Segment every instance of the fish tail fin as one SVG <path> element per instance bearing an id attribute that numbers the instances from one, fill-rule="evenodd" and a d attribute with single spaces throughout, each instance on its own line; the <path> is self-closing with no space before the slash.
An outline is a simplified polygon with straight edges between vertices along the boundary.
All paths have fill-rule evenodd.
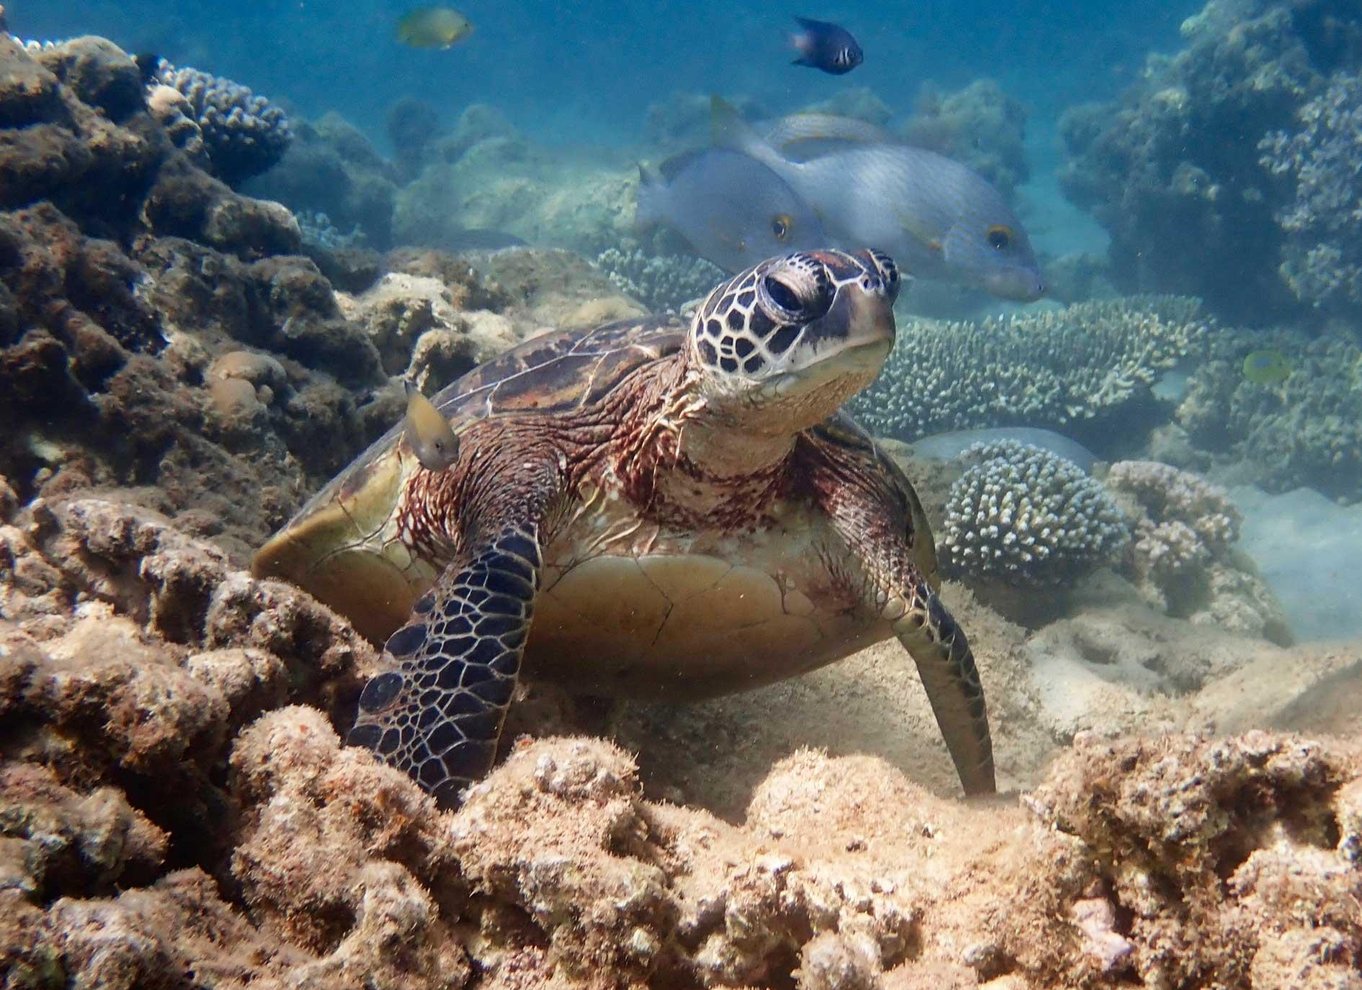
<path id="1" fill-rule="evenodd" d="M 638 163 L 638 184 L 634 225 L 637 232 L 647 232 L 661 223 L 665 211 L 662 204 L 665 188 L 665 183 L 659 171 L 654 166 Z"/>
<path id="2" fill-rule="evenodd" d="M 736 107 L 719 96 L 715 95 L 711 97 L 711 142 L 713 146 L 745 154 L 774 170 L 788 164 L 741 116 Z"/>

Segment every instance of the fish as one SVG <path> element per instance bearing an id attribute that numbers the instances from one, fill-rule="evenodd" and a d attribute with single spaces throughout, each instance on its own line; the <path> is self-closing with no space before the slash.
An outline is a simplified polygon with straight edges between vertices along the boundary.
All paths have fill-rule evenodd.
<path id="1" fill-rule="evenodd" d="M 741 271 L 772 255 L 825 247 L 828 239 L 820 218 L 776 173 L 751 157 L 727 149 L 704 148 L 682 152 L 653 169 L 641 165 L 636 210 L 636 224 L 642 231 L 663 223 L 681 234 L 697 254 L 729 272 Z"/>
<path id="2" fill-rule="evenodd" d="M 403 379 L 408 402 L 404 422 L 405 439 L 420 463 L 427 470 L 433 472 L 443 472 L 457 461 L 459 453 L 459 442 L 447 419 L 410 379 Z"/>
<path id="3" fill-rule="evenodd" d="M 841 75 L 851 71 L 863 62 L 863 51 L 854 37 L 845 28 L 832 23 L 800 17 L 794 17 L 801 29 L 791 36 L 791 42 L 799 57 L 795 58 L 792 64 L 816 68 L 833 75 Z"/>
<path id="4" fill-rule="evenodd" d="M 819 152 L 808 158 L 783 154 L 742 119 L 728 102 L 716 97 L 712 100 L 713 145 L 745 154 L 774 172 L 820 217 L 834 247 L 879 249 L 893 256 L 903 270 L 917 277 L 977 288 L 1006 299 L 1030 302 L 1043 296 L 1046 285 L 1026 230 L 998 191 L 987 180 L 963 164 L 936 153 L 896 142 L 818 136 Z M 848 135 L 865 132 L 860 121 L 846 127 Z"/>
<path id="5" fill-rule="evenodd" d="M 792 161 L 804 161 L 839 148 L 849 142 L 875 143 L 892 143 L 897 140 L 885 129 L 862 119 L 825 113 L 810 112 L 793 114 L 780 118 L 757 122 L 752 129 L 784 157 Z"/>
<path id="6" fill-rule="evenodd" d="M 1244 359 L 1242 366 L 1242 373 L 1247 380 L 1259 385 L 1274 385 L 1282 383 L 1290 376 L 1292 369 L 1288 360 L 1281 352 L 1271 349 L 1262 349 L 1250 352 Z"/>
<path id="7" fill-rule="evenodd" d="M 472 33 L 473 27 L 468 18 L 453 8 L 441 6 L 414 8 L 401 16 L 396 23 L 396 36 L 398 41 L 413 48 L 426 49 L 448 49 Z"/>

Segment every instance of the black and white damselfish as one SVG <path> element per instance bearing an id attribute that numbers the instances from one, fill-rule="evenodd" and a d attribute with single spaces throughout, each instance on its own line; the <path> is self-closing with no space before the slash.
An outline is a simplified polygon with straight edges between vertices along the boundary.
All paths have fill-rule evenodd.
<path id="1" fill-rule="evenodd" d="M 854 37 L 845 28 L 832 23 L 800 17 L 794 17 L 801 29 L 791 35 L 791 42 L 798 55 L 791 64 L 813 67 L 834 75 L 845 74 L 860 65 L 863 60 L 863 51 Z"/>

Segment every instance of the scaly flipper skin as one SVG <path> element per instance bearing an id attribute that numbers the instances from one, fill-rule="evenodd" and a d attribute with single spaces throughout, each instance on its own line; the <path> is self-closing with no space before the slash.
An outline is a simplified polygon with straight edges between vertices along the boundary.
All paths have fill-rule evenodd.
<path id="1" fill-rule="evenodd" d="M 418 601 L 410 621 L 388 639 L 384 657 L 393 668 L 371 679 L 361 694 L 357 718 L 347 742 L 373 750 L 382 759 L 412 776 L 443 805 L 454 806 L 463 787 L 485 775 L 492 766 L 505 715 L 514 694 L 538 585 L 541 557 L 536 524 L 507 528 L 470 557 L 451 564 L 430 591 Z"/>
<path id="2" fill-rule="evenodd" d="M 867 602 L 886 622 L 913 659 L 966 794 L 995 793 L 996 785 L 990 731 L 983 688 L 966 636 L 939 599 L 935 585 L 935 553 L 917 498 L 907 478 L 848 420 L 838 417 L 813 432 L 800 454 L 809 467 L 807 481 L 869 582 L 864 591 Z"/>

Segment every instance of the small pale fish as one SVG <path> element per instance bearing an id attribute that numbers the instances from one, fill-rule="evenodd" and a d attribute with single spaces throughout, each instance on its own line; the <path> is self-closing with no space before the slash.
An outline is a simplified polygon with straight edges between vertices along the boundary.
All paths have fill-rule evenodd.
<path id="1" fill-rule="evenodd" d="M 641 166 L 635 221 L 642 231 L 663 223 L 680 233 L 698 255 L 730 272 L 740 271 L 770 256 L 827 246 L 824 228 L 816 213 L 771 169 L 741 152 L 708 148 L 682 153 L 653 168 Z"/>
<path id="2" fill-rule="evenodd" d="M 929 151 L 894 142 L 818 139 L 822 146 L 817 155 L 797 160 L 781 152 L 738 117 L 732 105 L 714 98 L 714 145 L 745 153 L 777 174 L 822 220 L 833 247 L 871 246 L 892 255 L 903 270 L 917 277 L 982 289 L 1003 298 L 1029 302 L 1042 296 L 1046 288 L 1026 230 L 998 191 L 985 179 L 961 163 Z M 847 133 L 861 133 L 860 125 L 849 125 Z"/>
<path id="3" fill-rule="evenodd" d="M 408 379 L 404 383 L 408 402 L 404 422 L 405 439 L 420 463 L 427 470 L 433 472 L 443 472 L 458 460 L 459 442 L 448 421 L 432 402 Z"/>
<path id="4" fill-rule="evenodd" d="M 1245 358 L 1242 365 L 1242 373 L 1247 380 L 1259 385 L 1274 385 L 1282 383 L 1290 376 L 1292 369 L 1288 359 L 1279 351 L 1272 349 L 1261 349 L 1250 352 Z"/>
<path id="5" fill-rule="evenodd" d="M 863 60 L 863 52 L 857 41 L 845 28 L 832 23 L 800 17 L 794 17 L 800 29 L 791 36 L 791 42 L 798 55 L 791 64 L 811 67 L 835 75 L 845 74 L 860 65 Z"/>
<path id="6" fill-rule="evenodd" d="M 472 24 L 462 13 L 449 7 L 432 6 L 412 9 L 401 16 L 396 23 L 396 36 L 398 41 L 413 48 L 428 49 L 447 49 L 468 36 L 473 30 Z"/>

